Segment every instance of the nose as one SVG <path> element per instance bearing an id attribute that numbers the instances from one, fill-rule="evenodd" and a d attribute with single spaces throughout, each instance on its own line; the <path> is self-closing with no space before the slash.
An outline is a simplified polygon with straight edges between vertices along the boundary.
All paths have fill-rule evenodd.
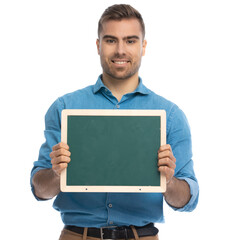
<path id="1" fill-rule="evenodd" d="M 116 54 L 123 55 L 126 53 L 125 46 L 124 42 L 123 41 L 119 41 L 116 47 L 116 51 L 118 53 Z"/>

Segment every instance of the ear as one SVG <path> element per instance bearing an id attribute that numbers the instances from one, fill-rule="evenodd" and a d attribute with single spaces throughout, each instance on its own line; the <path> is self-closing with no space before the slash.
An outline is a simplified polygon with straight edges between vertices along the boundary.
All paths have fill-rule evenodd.
<path id="1" fill-rule="evenodd" d="M 100 42 L 98 38 L 96 41 L 97 48 L 98 54 L 99 56 L 100 54 Z"/>
<path id="2" fill-rule="evenodd" d="M 147 41 L 145 40 L 143 41 L 142 50 L 142 56 L 145 56 L 146 47 L 147 45 Z"/>

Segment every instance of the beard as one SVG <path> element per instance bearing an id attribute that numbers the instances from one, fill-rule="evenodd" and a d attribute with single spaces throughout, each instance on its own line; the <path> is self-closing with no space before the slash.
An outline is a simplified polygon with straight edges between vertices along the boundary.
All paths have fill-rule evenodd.
<path id="1" fill-rule="evenodd" d="M 115 55 L 111 58 L 107 58 L 107 59 L 102 56 L 101 55 L 100 61 L 101 59 L 101 65 L 104 73 L 111 77 L 112 78 L 119 80 L 124 80 L 130 78 L 138 72 L 141 65 L 141 57 L 139 61 L 134 61 L 131 59 L 129 59 L 127 66 L 121 67 L 122 66 L 115 67 L 111 59 L 115 59 L 115 58 L 119 60 L 123 59 L 127 59 L 126 58 L 125 56 Z"/>

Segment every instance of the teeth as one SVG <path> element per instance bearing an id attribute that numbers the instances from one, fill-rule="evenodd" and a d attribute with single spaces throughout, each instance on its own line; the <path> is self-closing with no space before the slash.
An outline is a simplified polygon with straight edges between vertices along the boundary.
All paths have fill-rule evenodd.
<path id="1" fill-rule="evenodd" d="M 116 64 L 125 64 L 127 62 L 123 61 L 115 61 Z"/>

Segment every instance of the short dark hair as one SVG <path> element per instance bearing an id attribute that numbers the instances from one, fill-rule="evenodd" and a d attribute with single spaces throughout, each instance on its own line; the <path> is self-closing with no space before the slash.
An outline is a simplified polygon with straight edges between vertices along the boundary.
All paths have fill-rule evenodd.
<path id="1" fill-rule="evenodd" d="M 98 23 L 98 37 L 99 37 L 102 30 L 102 24 L 107 21 L 110 20 L 119 20 L 119 21 L 123 19 L 132 19 L 134 18 L 138 20 L 141 26 L 143 36 L 143 40 L 145 36 L 145 25 L 143 19 L 141 15 L 136 9 L 129 5 L 125 4 L 116 4 L 107 8 L 103 13 Z"/>

